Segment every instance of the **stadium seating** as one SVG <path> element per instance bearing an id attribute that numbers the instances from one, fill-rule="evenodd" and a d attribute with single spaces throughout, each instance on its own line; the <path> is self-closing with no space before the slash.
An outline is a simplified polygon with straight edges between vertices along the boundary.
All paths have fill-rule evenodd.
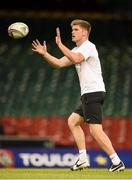
<path id="1" fill-rule="evenodd" d="M 49 23 L 49 20 L 44 19 L 48 26 L 43 26 L 42 19 L 31 20 L 31 24 L 34 28 L 27 38 L 19 41 L 14 41 L 3 36 L 0 40 L 0 116 L 4 129 L 5 135 L 27 137 L 36 137 L 34 136 L 49 138 L 53 140 L 57 146 L 75 146 L 74 140 L 68 128 L 66 119 L 72 111 L 73 111 L 80 100 L 80 88 L 74 66 L 67 68 L 59 69 L 55 69 L 45 62 L 43 58 L 31 50 L 31 42 L 33 38 L 36 38 L 36 33 L 39 29 L 39 38 L 42 43 L 45 35 L 49 52 L 60 58 L 62 54 L 58 52 L 58 51 L 53 40 L 54 31 L 57 23 L 62 25 L 62 27 L 67 27 L 67 22 L 60 19 L 58 19 Z M 120 35 L 117 34 L 117 38 L 110 39 L 109 35 L 109 31 L 104 33 L 102 28 L 100 35 L 96 36 L 94 31 L 95 39 L 91 34 L 91 41 L 94 39 L 98 49 L 102 67 L 104 80 L 106 85 L 106 99 L 103 108 L 103 115 L 105 120 L 103 121 L 104 129 L 114 143 L 115 147 L 119 149 L 132 149 L 132 145 L 131 141 L 132 137 L 132 107 L 132 96 L 131 92 L 132 86 L 132 73 L 131 69 L 132 65 L 132 46 L 128 43 L 129 39 L 120 41 Z M 98 145 L 89 134 L 89 130 L 86 123 L 83 126 L 86 136 L 86 140 L 87 148 L 91 148 L 98 149 Z M 66 39 L 70 39 L 68 31 L 62 31 L 63 40 L 68 47 L 74 46 Z M 105 24 L 106 22 L 95 23 L 100 28 L 100 23 Z M 113 25 L 110 26 L 112 32 Z"/>
<path id="2" fill-rule="evenodd" d="M 75 107 L 80 98 L 78 81 L 74 67 L 70 67 L 66 69 L 55 69 L 51 67 L 38 56 L 32 53 L 28 46 L 23 48 L 18 43 L 18 48 L 16 44 L 10 51 L 10 59 L 5 56 L 7 56 L 5 52 L 1 52 L 1 65 L 0 71 L 2 75 L 0 85 L 1 90 L 0 93 L 0 104 L 1 110 L 0 115 L 21 115 L 25 114 L 30 116 L 37 115 L 58 115 L 62 116 L 67 115 L 74 110 Z M 130 116 L 132 111 L 131 110 L 132 99 L 131 94 L 131 71 L 130 67 L 131 59 L 131 54 L 128 47 L 126 50 L 125 54 L 120 61 L 121 54 L 120 53 L 122 49 L 116 47 L 112 47 L 108 52 L 108 49 L 100 46 L 100 54 L 102 62 L 103 73 L 107 91 L 107 95 L 103 110 L 105 116 Z M 22 56 L 18 55 L 22 53 Z M 2 46 L 5 47 L 4 43 Z M 25 51 L 25 54 L 22 52 Z"/>
<path id="3" fill-rule="evenodd" d="M 27 137 L 31 138 L 38 137 L 51 140 L 57 146 L 61 146 L 75 147 L 76 145 L 74 141 L 73 137 L 68 127 L 67 122 L 67 117 L 36 117 L 30 117 L 26 116 L 20 117 L 10 117 L 4 116 L 6 117 L 1 118 L 4 129 L 4 131 L 5 135 L 12 136 L 27 138 Z M 103 124 L 104 130 L 106 133 L 110 138 L 115 148 L 119 149 L 123 149 L 132 150 L 132 141 L 131 143 L 132 133 L 131 129 L 132 127 L 132 119 L 130 118 L 116 118 L 104 117 L 103 120 Z M 87 149 L 99 149 L 99 147 L 95 140 L 91 137 L 87 123 L 84 123 L 82 126 L 83 129 L 86 137 L 86 143 Z"/>

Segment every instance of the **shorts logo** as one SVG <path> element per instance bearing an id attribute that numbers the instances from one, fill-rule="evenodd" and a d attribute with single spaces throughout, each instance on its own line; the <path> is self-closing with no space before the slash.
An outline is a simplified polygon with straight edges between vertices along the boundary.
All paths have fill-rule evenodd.
<path id="1" fill-rule="evenodd" d="M 92 118 L 88 118 L 87 121 L 90 121 L 91 119 Z"/>
<path id="2" fill-rule="evenodd" d="M 92 119 L 90 118 L 88 118 L 87 117 L 86 122 L 88 122 Z"/>

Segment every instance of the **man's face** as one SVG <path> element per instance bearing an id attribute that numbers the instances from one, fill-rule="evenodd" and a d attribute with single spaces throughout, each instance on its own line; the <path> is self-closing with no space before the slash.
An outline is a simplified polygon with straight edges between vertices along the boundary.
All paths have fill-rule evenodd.
<path id="1" fill-rule="evenodd" d="M 85 30 L 81 27 L 78 25 L 73 25 L 72 28 L 72 41 L 76 43 L 82 40 L 84 36 L 85 34 L 86 36 L 86 30 Z"/>

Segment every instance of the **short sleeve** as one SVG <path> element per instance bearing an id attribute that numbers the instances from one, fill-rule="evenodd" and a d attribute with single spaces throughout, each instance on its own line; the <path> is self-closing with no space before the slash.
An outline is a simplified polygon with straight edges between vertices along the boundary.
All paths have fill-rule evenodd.
<path id="1" fill-rule="evenodd" d="M 84 56 L 85 60 L 89 57 L 90 57 L 91 47 L 89 43 L 85 44 L 87 43 L 85 43 L 80 46 L 80 47 L 72 49 L 73 52 L 78 52 L 82 54 Z"/>

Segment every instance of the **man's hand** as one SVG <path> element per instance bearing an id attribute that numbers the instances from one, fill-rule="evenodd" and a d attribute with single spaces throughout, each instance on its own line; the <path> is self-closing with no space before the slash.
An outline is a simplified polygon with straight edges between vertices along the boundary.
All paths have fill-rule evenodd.
<path id="1" fill-rule="evenodd" d="M 56 30 L 56 43 L 59 47 L 62 43 L 61 40 L 60 31 L 59 27 L 57 27 Z"/>
<path id="2" fill-rule="evenodd" d="M 45 55 L 46 51 L 47 53 L 47 48 L 45 40 L 42 46 L 39 41 L 37 39 L 33 41 L 32 44 L 33 47 L 32 50 L 42 55 Z"/>

